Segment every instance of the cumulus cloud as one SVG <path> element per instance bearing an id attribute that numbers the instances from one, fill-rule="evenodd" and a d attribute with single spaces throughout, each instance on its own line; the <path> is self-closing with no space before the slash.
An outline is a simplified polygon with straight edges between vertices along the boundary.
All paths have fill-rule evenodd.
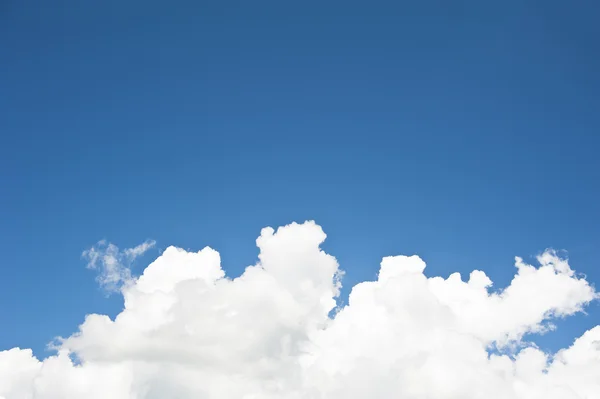
<path id="1" fill-rule="evenodd" d="M 341 272 L 336 259 L 319 248 L 326 236 L 317 224 L 310 222 L 263 230 L 257 242 L 260 252 L 259 261 L 236 279 L 227 278 L 221 267 L 219 254 L 209 247 L 194 253 L 170 246 L 135 279 L 122 262 L 143 252 L 147 247 L 122 251 L 105 244 L 85 254 L 92 265 L 101 271 L 100 284 L 121 286 L 125 308 L 114 320 L 105 315 L 89 314 L 76 333 L 60 341 L 56 355 L 40 361 L 30 351 L 16 348 L 0 353 L 0 399 L 156 399 L 161 398 L 275 399 L 362 399 L 366 398 L 447 399 L 587 399 L 600 397 L 600 325 L 588 331 L 567 347 L 552 356 L 523 341 L 525 334 L 545 332 L 554 318 L 574 315 L 599 296 L 591 285 L 572 270 L 568 262 L 549 250 L 538 257 L 536 266 L 516 258 L 516 274 L 507 289 L 491 292 L 492 282 L 483 271 L 474 271 L 464 280 L 458 273 L 446 278 L 424 276 L 425 263 L 417 256 L 384 257 L 377 280 L 354 285 L 347 305 L 332 315 L 340 289 Z M 493 346 L 513 348 L 510 355 L 488 351 Z"/>

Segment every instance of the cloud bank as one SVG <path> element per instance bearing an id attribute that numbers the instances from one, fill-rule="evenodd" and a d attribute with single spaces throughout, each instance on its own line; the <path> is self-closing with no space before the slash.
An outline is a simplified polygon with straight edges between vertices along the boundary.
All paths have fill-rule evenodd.
<path id="1" fill-rule="evenodd" d="M 76 333 L 59 341 L 56 355 L 39 361 L 30 350 L 16 348 L 0 352 L 0 399 L 161 399 L 165 398 L 196 399 L 362 399 L 366 398 L 447 399 L 600 399 L 600 325 L 586 332 L 569 347 L 551 356 L 522 341 L 525 334 L 543 332 L 551 327 L 552 319 L 577 313 L 599 296 L 587 281 L 574 273 L 567 262 L 549 250 L 537 258 L 537 267 L 516 258 L 516 273 L 510 285 L 500 292 L 491 292 L 491 280 L 481 271 L 473 271 L 464 281 L 458 273 L 446 278 L 424 276 L 425 263 L 417 256 L 384 257 L 377 280 L 354 285 L 347 306 L 333 312 L 339 292 L 341 273 L 336 259 L 319 249 L 326 236 L 317 224 L 309 222 L 274 229 L 265 227 L 256 242 L 260 250 L 259 262 L 234 279 L 226 278 L 217 252 L 209 247 L 195 253 L 170 246 L 135 279 L 127 269 L 127 261 L 148 249 L 152 242 L 123 252 L 105 242 L 85 253 L 90 265 L 100 271 L 99 283 L 111 290 L 119 289 L 124 298 L 124 310 L 113 320 L 101 314 L 89 314 Z M 489 352 L 489 348 L 512 348 L 509 355 L 501 351 Z"/>

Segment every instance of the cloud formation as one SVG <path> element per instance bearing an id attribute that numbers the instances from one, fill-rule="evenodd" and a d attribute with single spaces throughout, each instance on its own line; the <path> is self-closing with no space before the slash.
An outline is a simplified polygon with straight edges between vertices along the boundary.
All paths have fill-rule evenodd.
<path id="1" fill-rule="evenodd" d="M 554 318 L 574 315 L 599 296 L 589 283 L 574 273 L 567 262 L 550 250 L 539 256 L 537 267 L 516 258 L 516 275 L 507 289 L 492 293 L 490 279 L 481 271 L 473 271 L 464 282 L 459 273 L 446 278 L 424 276 L 425 263 L 417 256 L 384 257 L 377 280 L 360 283 L 352 288 L 348 305 L 331 314 L 339 294 L 341 273 L 335 258 L 319 249 L 326 236 L 318 225 L 311 222 L 264 229 L 256 242 L 260 250 L 259 262 L 234 279 L 226 278 L 217 252 L 209 247 L 195 253 L 170 246 L 136 279 L 122 261 L 142 253 L 150 244 L 123 251 L 105 243 L 86 252 L 91 265 L 100 270 L 100 284 L 121 289 L 125 309 L 113 320 L 101 314 L 88 315 L 76 333 L 60 341 L 57 355 L 40 361 L 30 351 L 16 348 L 0 353 L 0 399 L 158 399 L 166 398 L 193 399 L 362 399 L 366 398 L 447 399 L 581 399 L 600 398 L 600 325 L 588 331 L 568 347 L 551 356 L 522 341 L 525 334 L 546 331 Z M 514 348 L 513 355 L 489 354 L 489 347 Z"/>
<path id="2" fill-rule="evenodd" d="M 89 269 L 98 270 L 98 275 L 97 280 L 101 287 L 108 293 L 118 292 L 124 285 L 133 284 L 134 280 L 132 277 L 130 267 L 133 261 L 142 255 L 157 243 L 153 240 L 148 240 L 137 246 L 132 248 L 128 248 L 122 251 L 115 245 L 111 243 L 107 243 L 106 240 L 101 240 L 95 245 L 82 253 L 82 257 L 88 261 L 87 266 Z"/>

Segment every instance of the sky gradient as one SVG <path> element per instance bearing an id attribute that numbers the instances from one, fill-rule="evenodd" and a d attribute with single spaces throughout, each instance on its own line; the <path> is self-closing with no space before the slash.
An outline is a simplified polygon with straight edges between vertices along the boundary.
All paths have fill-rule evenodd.
<path id="1" fill-rule="evenodd" d="M 599 6 L 590 0 L 569 5 L 556 1 L 454 2 L 416 2 L 409 4 L 343 2 L 263 3 L 183 2 L 173 5 L 154 1 L 54 2 L 8 0 L 0 5 L 0 252 L 0 324 L 0 348 L 27 347 L 45 358 L 45 345 L 56 336 L 72 334 L 88 312 L 115 315 L 123 308 L 120 296 L 105 297 L 80 254 L 102 238 L 128 249 L 149 238 L 158 244 L 132 265 L 136 274 L 170 244 L 197 251 L 208 245 L 220 252 L 227 275 L 236 276 L 259 255 L 254 242 L 262 228 L 315 219 L 330 237 L 323 246 L 345 269 L 344 288 L 376 277 L 382 256 L 416 253 L 428 263 L 426 274 L 446 276 L 483 268 L 498 287 L 506 286 L 514 274 L 514 255 L 531 261 L 547 248 L 568 251 L 571 265 L 591 282 L 600 282 L 598 251 L 600 243 L 600 147 Z M 536 342 L 551 351 L 565 346 L 600 321 L 600 307 L 596 304 Z"/>

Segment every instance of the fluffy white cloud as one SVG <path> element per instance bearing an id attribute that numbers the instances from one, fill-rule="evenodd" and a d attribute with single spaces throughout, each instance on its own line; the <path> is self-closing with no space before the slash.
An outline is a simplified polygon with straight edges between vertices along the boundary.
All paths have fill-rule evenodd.
<path id="1" fill-rule="evenodd" d="M 208 247 L 194 254 L 171 246 L 137 278 L 132 278 L 126 263 L 149 247 L 151 242 L 125 252 L 105 243 L 85 253 L 92 265 L 100 270 L 100 283 L 109 288 L 121 287 L 125 308 L 114 320 L 98 314 L 88 315 L 77 333 L 59 341 L 58 354 L 40 362 L 29 350 L 16 349 L 0 352 L 0 399 L 158 399 L 166 398 L 271 399 L 362 399 L 367 398 L 452 399 L 584 399 L 600 398 L 600 326 L 590 330 L 553 357 L 522 341 L 524 334 L 544 332 L 554 318 L 574 314 L 599 296 L 586 280 L 576 275 L 566 261 L 550 251 L 539 256 L 537 268 L 516 258 L 516 274 L 510 286 L 500 292 L 490 292 L 491 280 L 481 271 L 473 271 L 466 282 L 456 273 L 447 279 L 424 276 L 425 263 L 417 256 L 384 257 L 377 281 L 364 282 L 353 287 L 348 304 L 331 316 L 340 287 L 341 272 L 335 259 L 319 249 L 326 236 L 320 227 L 311 222 L 264 230 L 256 242 L 260 250 L 259 264 L 248 267 L 240 278 L 228 279 L 221 268 L 219 254 Z M 511 347 L 514 355 L 488 354 L 489 347 Z"/>

